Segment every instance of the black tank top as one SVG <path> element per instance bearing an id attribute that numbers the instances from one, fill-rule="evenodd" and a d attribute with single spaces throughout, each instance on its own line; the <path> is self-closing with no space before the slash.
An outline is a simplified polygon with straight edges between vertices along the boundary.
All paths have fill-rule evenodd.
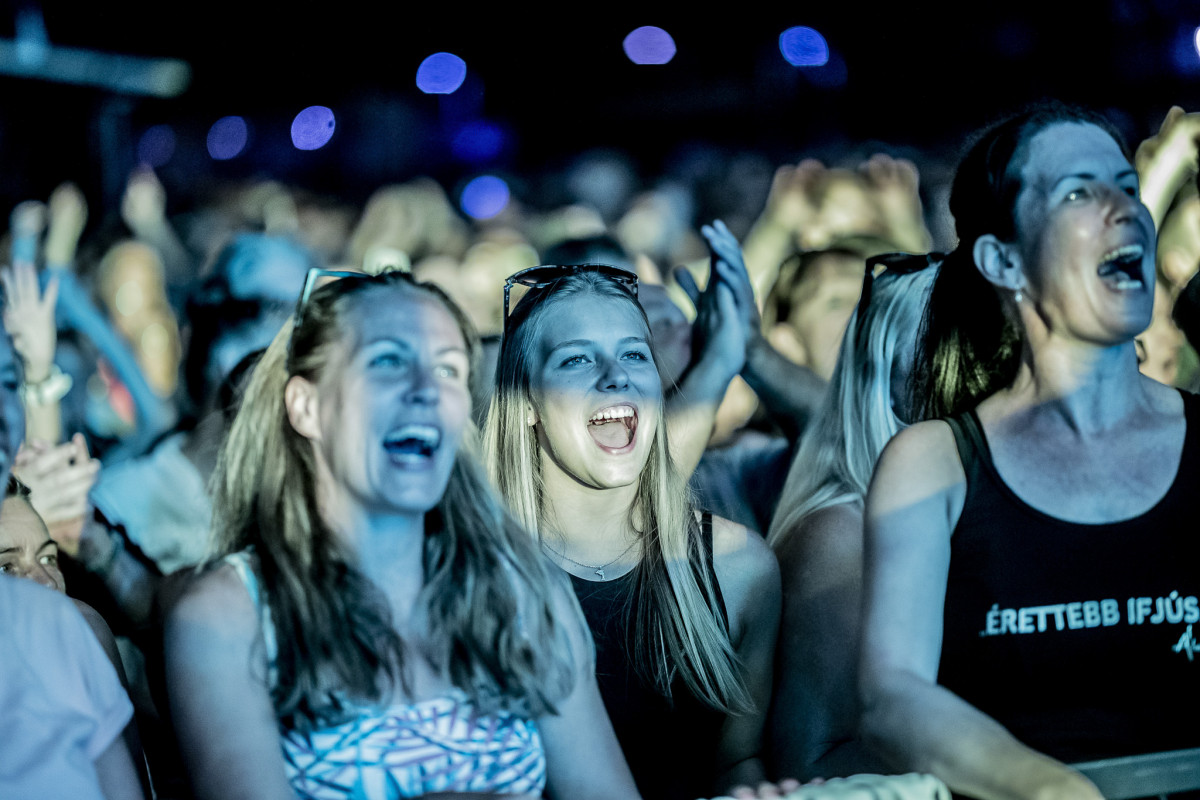
<path id="1" fill-rule="evenodd" d="M 637 614 L 632 607 L 638 569 L 611 581 L 594 582 L 571 576 L 572 585 L 596 644 L 596 674 L 601 696 L 641 796 L 650 800 L 689 800 L 713 795 L 718 740 L 726 716 L 695 697 L 681 679 L 674 682 L 670 701 L 656 690 L 653 684 L 638 674 L 632 661 L 629 637 L 633 635 L 631 619 Z M 716 591 L 717 611 L 727 622 L 727 613 L 714 570 L 711 514 L 703 513 L 700 526 L 700 557 L 693 567 L 707 572 Z"/>
<path id="2" fill-rule="evenodd" d="M 1172 485 L 1160 501 L 1140 516 L 1106 525 L 1065 522 L 1034 509 L 1017 497 L 998 475 L 974 411 L 949 420 L 967 479 L 966 502 L 952 538 L 939 683 L 1003 724 L 1019 741 L 1065 762 L 1200 746 L 1200 706 L 1195 699 L 1200 667 L 1200 540 L 1195 505 L 1200 478 L 1200 398 L 1184 393 L 1186 435 L 1179 468 Z"/>

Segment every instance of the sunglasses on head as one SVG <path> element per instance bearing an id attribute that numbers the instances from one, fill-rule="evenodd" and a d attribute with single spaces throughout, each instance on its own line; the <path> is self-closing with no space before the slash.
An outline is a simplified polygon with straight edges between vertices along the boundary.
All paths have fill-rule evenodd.
<path id="1" fill-rule="evenodd" d="M 504 324 L 507 331 L 510 308 L 510 293 L 512 286 L 516 284 L 532 289 L 544 288 L 567 276 L 579 273 L 594 273 L 617 282 L 629 289 L 636 299 L 638 290 L 638 279 L 636 273 L 620 267 L 602 264 L 578 264 L 576 265 L 542 265 L 528 268 L 517 272 L 506 278 L 504 286 Z"/>
<path id="2" fill-rule="evenodd" d="M 899 275 L 912 274 L 941 263 L 945 258 L 945 254 L 937 252 L 925 254 L 914 254 L 894 252 L 867 257 L 866 262 L 863 284 L 856 312 L 857 317 L 861 319 L 870 302 L 873 284 L 876 277 L 885 273 Z"/>

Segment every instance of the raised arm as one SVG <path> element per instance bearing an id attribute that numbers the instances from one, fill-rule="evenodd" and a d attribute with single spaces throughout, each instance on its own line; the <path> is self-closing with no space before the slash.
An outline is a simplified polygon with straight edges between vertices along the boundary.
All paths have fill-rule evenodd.
<path id="1" fill-rule="evenodd" d="M 864 626 L 860 660 L 861 733 L 897 770 L 929 772 L 942 779 L 953 791 L 986 800 L 1069 798 L 1097 800 L 1101 795 L 1085 778 L 1058 762 L 1023 745 L 994 720 L 936 683 L 942 644 L 943 612 L 950 560 L 950 537 L 965 498 L 965 481 L 950 430 L 942 421 L 920 423 L 898 434 L 882 454 L 867 498 L 866 517 Z"/>
<path id="2" fill-rule="evenodd" d="M 560 703 L 556 715 L 545 715 L 538 719 L 546 754 L 548 796 L 557 800 L 638 800 L 640 796 L 611 725 L 596 682 L 594 650 L 591 638 L 568 586 L 563 585 L 555 591 L 556 618 L 571 626 L 569 641 L 575 664 L 575 681 L 571 694 Z"/>
<path id="3" fill-rule="evenodd" d="M 278 728 L 266 681 L 267 668 L 256 608 L 232 567 L 224 566 L 196 578 L 170 606 L 164 628 L 164 652 L 170 712 L 194 795 L 199 800 L 226 798 L 230 800 L 288 800 L 294 797 L 286 778 Z"/>

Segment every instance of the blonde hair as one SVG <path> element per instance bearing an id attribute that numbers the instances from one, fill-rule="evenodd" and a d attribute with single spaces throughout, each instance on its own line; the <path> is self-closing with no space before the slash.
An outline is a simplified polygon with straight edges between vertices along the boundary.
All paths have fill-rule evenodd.
<path id="1" fill-rule="evenodd" d="M 648 460 L 639 477 L 635 499 L 629 511 L 628 524 L 641 535 L 642 554 L 626 609 L 631 616 L 629 643 L 634 666 L 665 697 L 671 698 L 671 685 L 678 676 L 700 701 L 725 712 L 741 712 L 753 706 L 741 676 L 711 571 L 704 567 L 706 558 L 688 490 L 670 458 L 665 424 L 658 424 Z M 485 457 L 490 477 L 519 521 L 541 538 L 546 527 L 546 506 L 538 441 L 525 416 L 532 401 L 531 379 L 545 312 L 557 302 L 572 297 L 593 295 L 629 303 L 637 308 L 649 339 L 649 326 L 643 311 L 627 287 L 594 273 L 582 272 L 560 279 L 548 288 L 531 290 L 512 311 L 501 347 L 496 373 L 496 385 L 484 432 Z M 658 419 L 663 419 L 661 400 Z"/>
<path id="2" fill-rule="evenodd" d="M 367 292 L 387 291 L 435 297 L 452 314 L 466 339 L 474 376 L 478 343 L 465 317 L 441 291 L 395 272 L 373 277 L 344 278 L 314 291 L 294 331 L 290 321 L 274 340 L 250 376 L 242 404 L 222 450 L 214 479 L 214 520 L 217 556 L 253 548 L 278 647 L 272 698 L 278 718 L 288 727 L 305 729 L 345 717 L 344 696 L 380 702 L 388 685 L 405 685 L 403 667 L 408 649 L 394 628 L 385 598 L 355 564 L 354 555 L 323 519 L 317 500 L 315 461 L 310 443 L 293 429 L 284 410 L 284 388 L 293 374 L 318 382 L 342 361 L 357 304 Z M 567 629 L 583 620 L 556 620 L 552 595 L 566 587 L 491 489 L 477 458 L 477 433 L 471 427 L 460 446 L 443 497 L 425 517 L 424 584 L 418 601 L 426 612 L 421 652 L 486 712 L 502 706 L 535 716 L 549 712 L 572 690 L 574 667 Z"/>
<path id="3" fill-rule="evenodd" d="M 895 367 L 906 366 L 903 377 L 906 381 L 913 364 L 897 364 L 906 343 L 915 343 L 924 311 L 938 268 L 931 267 L 911 275 L 884 273 L 875 280 L 869 305 L 852 316 L 844 335 L 839 357 L 819 414 L 809 425 L 792 464 L 768 534 L 768 544 L 777 550 L 808 516 L 821 509 L 844 503 L 862 502 L 878 458 L 886 443 L 907 424 L 897 416 L 892 406 Z M 899 394 L 908 400 L 907 389 Z"/>

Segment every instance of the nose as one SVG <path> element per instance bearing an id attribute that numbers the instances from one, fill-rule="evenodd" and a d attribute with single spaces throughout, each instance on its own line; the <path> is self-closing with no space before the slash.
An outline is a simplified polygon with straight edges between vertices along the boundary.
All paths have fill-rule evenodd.
<path id="1" fill-rule="evenodd" d="M 406 393 L 406 398 L 411 402 L 430 404 L 436 403 L 439 396 L 439 389 L 434 366 L 424 366 L 413 370 L 411 382 Z"/>
<path id="2" fill-rule="evenodd" d="M 628 373 L 618 360 L 611 358 L 604 360 L 598 384 L 601 389 L 608 391 L 626 389 L 629 385 Z"/>
<path id="3" fill-rule="evenodd" d="M 1110 202 L 1110 219 L 1115 224 L 1132 223 L 1137 219 L 1142 206 L 1140 197 L 1128 194 L 1123 187 L 1114 186 L 1109 188 Z"/>

